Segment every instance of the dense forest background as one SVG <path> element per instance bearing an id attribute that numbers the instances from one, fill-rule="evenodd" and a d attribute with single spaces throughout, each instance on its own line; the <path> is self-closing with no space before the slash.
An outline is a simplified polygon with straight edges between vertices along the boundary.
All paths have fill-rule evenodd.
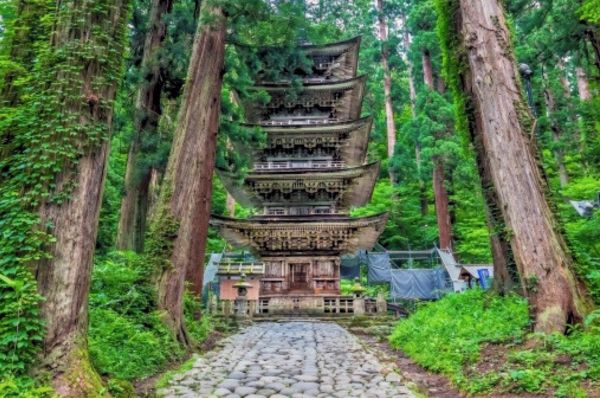
<path id="1" fill-rule="evenodd" d="M 175 340 L 156 292 L 156 270 L 162 268 L 158 260 L 168 246 L 156 239 L 172 233 L 162 219 L 172 138 L 182 126 L 181 108 L 195 39 L 218 26 L 219 16 L 210 10 L 222 9 L 228 24 L 224 32 L 224 68 L 215 165 L 236 172 L 241 179 L 249 169 L 247 156 L 233 151 L 231 142 L 262 143 L 262 132 L 241 127 L 242 115 L 230 92 L 247 93 L 253 71 L 263 67 L 258 47 L 269 46 L 277 50 L 269 53 L 274 77 L 292 64 L 300 67 L 307 61 L 296 48 L 297 43 L 323 44 L 361 36 L 360 73 L 369 75 L 363 113 L 375 117 L 368 158 L 384 161 L 370 206 L 352 211 L 355 216 L 392 211 L 380 243 L 389 250 L 426 249 L 434 246 L 451 247 L 462 263 L 493 263 L 489 237 L 501 236 L 509 240 L 510 232 L 490 230 L 474 147 L 457 114 L 457 94 L 444 56 L 442 0 L 226 1 L 175 0 L 75 1 L 57 11 L 52 0 L 1 0 L 0 5 L 0 175 L 0 317 L 0 396 L 46 396 L 56 389 L 55 370 L 67 375 L 77 367 L 84 382 L 74 394 L 95 396 L 108 389 L 112 395 L 131 394 L 133 381 L 151 376 L 182 359 L 212 332 L 232 329 L 203 316 L 197 294 L 189 287 L 181 299 L 188 338 Z M 517 62 L 529 65 L 533 108 L 537 121 L 533 134 L 541 155 L 540 162 L 550 184 L 548 198 L 558 211 L 560 230 L 564 230 L 577 274 L 597 303 L 600 296 L 600 214 L 597 207 L 582 217 L 568 201 L 597 201 L 600 188 L 600 3 L 595 0 L 505 0 L 505 7 Z M 49 232 L 55 212 L 39 204 L 70 202 L 72 190 L 87 183 L 67 181 L 68 171 L 85 166 L 83 160 L 99 145 L 107 158 L 104 191 L 96 192 L 99 220 L 91 276 L 77 278 L 82 285 L 89 285 L 89 326 L 75 328 L 71 349 L 85 361 L 75 366 L 61 355 L 38 365 L 42 373 L 30 371 L 42 349 L 49 350 L 43 332 L 47 329 L 37 302 L 54 294 L 38 293 L 36 280 L 45 273 L 42 260 L 58 257 L 47 250 L 56 240 Z M 254 212 L 234 204 L 216 176 L 212 180 L 211 213 L 244 217 Z M 228 245 L 209 227 L 205 255 L 221 251 Z M 78 66 L 92 64 L 92 79 L 80 78 Z M 84 95 L 84 105 L 72 105 Z"/>

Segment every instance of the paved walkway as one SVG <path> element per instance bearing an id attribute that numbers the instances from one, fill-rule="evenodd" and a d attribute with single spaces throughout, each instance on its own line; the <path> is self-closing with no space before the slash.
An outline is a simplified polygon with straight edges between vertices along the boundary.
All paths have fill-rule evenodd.
<path id="1" fill-rule="evenodd" d="M 174 376 L 170 382 L 170 387 L 158 393 L 166 397 L 244 397 L 248 398 L 267 397 L 273 398 L 296 397 L 414 397 L 410 391 L 401 384 L 399 375 L 392 371 L 390 366 L 382 365 L 376 357 L 362 347 L 357 338 L 336 324 L 312 322 L 289 322 L 285 323 L 261 323 L 250 327 L 222 341 L 225 347 L 217 352 L 210 352 L 196 361 L 193 369 L 183 374 Z"/>

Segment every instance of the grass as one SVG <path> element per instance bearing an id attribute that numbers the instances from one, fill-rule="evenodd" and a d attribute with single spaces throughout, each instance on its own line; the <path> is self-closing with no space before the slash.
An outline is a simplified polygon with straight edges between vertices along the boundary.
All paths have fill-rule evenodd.
<path id="1" fill-rule="evenodd" d="M 600 394 L 600 333 L 598 314 L 591 316 L 585 324 L 571 327 L 570 335 L 555 334 L 551 335 L 529 334 L 529 319 L 527 303 L 518 296 L 500 297 L 477 290 L 472 290 L 462 294 L 451 294 L 437 302 L 423 305 L 409 318 L 400 322 L 389 339 L 392 347 L 402 350 L 420 365 L 431 371 L 445 375 L 462 391 L 472 395 L 482 394 L 501 395 L 536 395 L 550 397 L 582 397 Z"/>

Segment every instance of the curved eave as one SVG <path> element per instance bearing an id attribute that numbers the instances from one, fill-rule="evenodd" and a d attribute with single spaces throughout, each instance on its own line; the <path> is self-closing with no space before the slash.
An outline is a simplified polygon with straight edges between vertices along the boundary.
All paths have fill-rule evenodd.
<path id="1" fill-rule="evenodd" d="M 317 82 L 303 85 L 303 92 L 310 91 L 335 90 L 345 90 L 350 89 L 358 85 L 364 85 L 368 76 L 366 75 L 359 76 L 344 80 L 336 81 L 331 81 Z M 270 93 L 282 92 L 289 91 L 292 87 L 289 83 L 285 82 L 280 83 L 263 83 L 250 87 L 249 90 L 264 90 Z"/>
<path id="2" fill-rule="evenodd" d="M 302 135 L 312 135 L 319 137 L 348 133 L 348 137 L 345 141 L 341 148 L 341 154 L 340 161 L 344 161 L 348 167 L 357 167 L 363 165 L 366 160 L 370 131 L 371 133 L 373 119 L 371 115 L 359 119 L 355 121 L 320 125 L 295 125 L 277 126 L 259 125 L 262 130 L 267 134 L 267 143 L 277 137 L 287 137 L 291 138 Z M 262 149 L 245 149 L 243 151 L 250 153 L 254 163 L 260 160 Z M 244 124 L 248 127 L 253 127 L 258 125 Z M 237 151 L 242 151 L 240 147 Z"/>
<path id="3" fill-rule="evenodd" d="M 304 94 L 308 92 L 343 92 L 341 105 L 337 106 L 338 118 L 342 121 L 350 121 L 359 119 L 362 109 L 362 103 L 366 85 L 367 75 L 362 76 L 342 81 L 317 83 L 304 85 L 300 93 Z M 267 107 L 260 105 L 255 101 L 243 100 L 242 105 L 244 112 L 246 121 L 254 124 L 263 122 L 265 117 Z M 249 89 L 257 91 L 262 90 L 266 91 L 272 98 L 278 96 L 284 96 L 293 88 L 288 84 L 263 84 Z"/>
<path id="4" fill-rule="evenodd" d="M 342 42 L 323 45 L 308 45 L 302 47 L 306 52 L 308 58 L 324 55 L 332 55 L 336 57 L 336 62 L 340 65 L 330 70 L 330 75 L 338 79 L 346 79 L 356 75 L 358 68 L 359 51 L 361 39 L 360 36 Z"/>
<path id="5" fill-rule="evenodd" d="M 380 169 L 380 161 L 369 164 L 364 167 L 364 172 L 355 182 L 352 189 L 347 193 L 352 196 L 349 200 L 349 205 L 355 207 L 364 207 L 371 199 Z"/>
<path id="6" fill-rule="evenodd" d="M 249 186 L 254 182 L 280 181 L 296 181 L 304 179 L 317 180 L 341 180 L 348 179 L 352 181 L 349 188 L 342 193 L 342 200 L 340 206 L 343 210 L 352 207 L 362 207 L 370 201 L 380 167 L 380 161 L 354 168 L 332 169 L 295 169 L 271 171 L 266 170 L 262 172 L 248 175 L 243 185 L 238 185 L 232 174 L 216 169 L 221 181 L 229 193 L 244 207 L 262 207 L 263 199 L 253 193 Z"/>
<path id="7" fill-rule="evenodd" d="M 330 251 L 339 254 L 352 254 L 361 249 L 372 249 L 377 242 L 379 237 L 385 228 L 389 212 L 360 218 L 340 217 L 323 221 L 318 221 L 313 218 L 305 217 L 299 217 L 292 219 L 258 218 L 250 220 L 246 219 L 238 219 L 212 215 L 210 223 L 219 233 L 223 237 L 235 247 L 250 250 L 256 254 L 265 255 L 277 253 L 282 254 L 305 253 L 309 251 L 313 254 L 320 252 L 327 252 L 327 249 L 310 249 L 312 248 L 288 250 L 261 248 L 252 240 L 252 233 L 259 233 L 263 237 L 276 237 L 275 232 L 287 232 L 286 237 L 295 237 L 293 233 L 304 232 L 309 232 L 313 235 L 317 232 L 348 231 L 348 239 L 336 250 Z"/>
<path id="8" fill-rule="evenodd" d="M 306 57 L 310 59 L 322 56 L 328 56 L 335 57 L 335 61 L 338 65 L 325 72 L 323 77 L 327 76 L 330 78 L 341 80 L 350 78 L 356 76 L 358 68 L 359 50 L 362 37 L 358 36 L 347 40 L 334 43 L 319 45 L 304 45 L 299 47 L 305 51 Z M 262 77 L 259 76 L 255 78 L 260 81 Z"/>
<path id="9" fill-rule="evenodd" d="M 222 183 L 231 196 L 243 207 L 249 208 L 261 206 L 261 199 L 256 196 L 243 185 L 239 185 L 234 177 L 229 173 L 221 170 L 217 168 L 216 171 L 219 178 Z"/>
<path id="10" fill-rule="evenodd" d="M 357 36 L 343 41 L 318 45 L 310 44 L 299 46 L 302 50 L 306 51 L 307 55 L 319 54 L 331 54 L 335 55 L 343 53 L 348 51 L 354 47 L 359 47 L 362 38 L 361 36 Z"/>

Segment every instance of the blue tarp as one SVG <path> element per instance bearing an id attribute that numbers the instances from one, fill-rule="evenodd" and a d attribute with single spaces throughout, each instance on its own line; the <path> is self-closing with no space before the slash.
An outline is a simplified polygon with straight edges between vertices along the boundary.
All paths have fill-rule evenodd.
<path id="1" fill-rule="evenodd" d="M 391 270 L 391 295 L 392 299 L 438 299 L 442 297 L 446 289 L 445 285 L 444 268 L 439 268 L 435 269 L 401 269 Z"/>
<path id="2" fill-rule="evenodd" d="M 376 284 L 391 283 L 391 277 L 390 273 L 391 269 L 390 265 L 390 261 L 388 253 L 382 253 L 368 252 L 366 255 L 366 259 L 368 267 L 368 284 Z"/>

